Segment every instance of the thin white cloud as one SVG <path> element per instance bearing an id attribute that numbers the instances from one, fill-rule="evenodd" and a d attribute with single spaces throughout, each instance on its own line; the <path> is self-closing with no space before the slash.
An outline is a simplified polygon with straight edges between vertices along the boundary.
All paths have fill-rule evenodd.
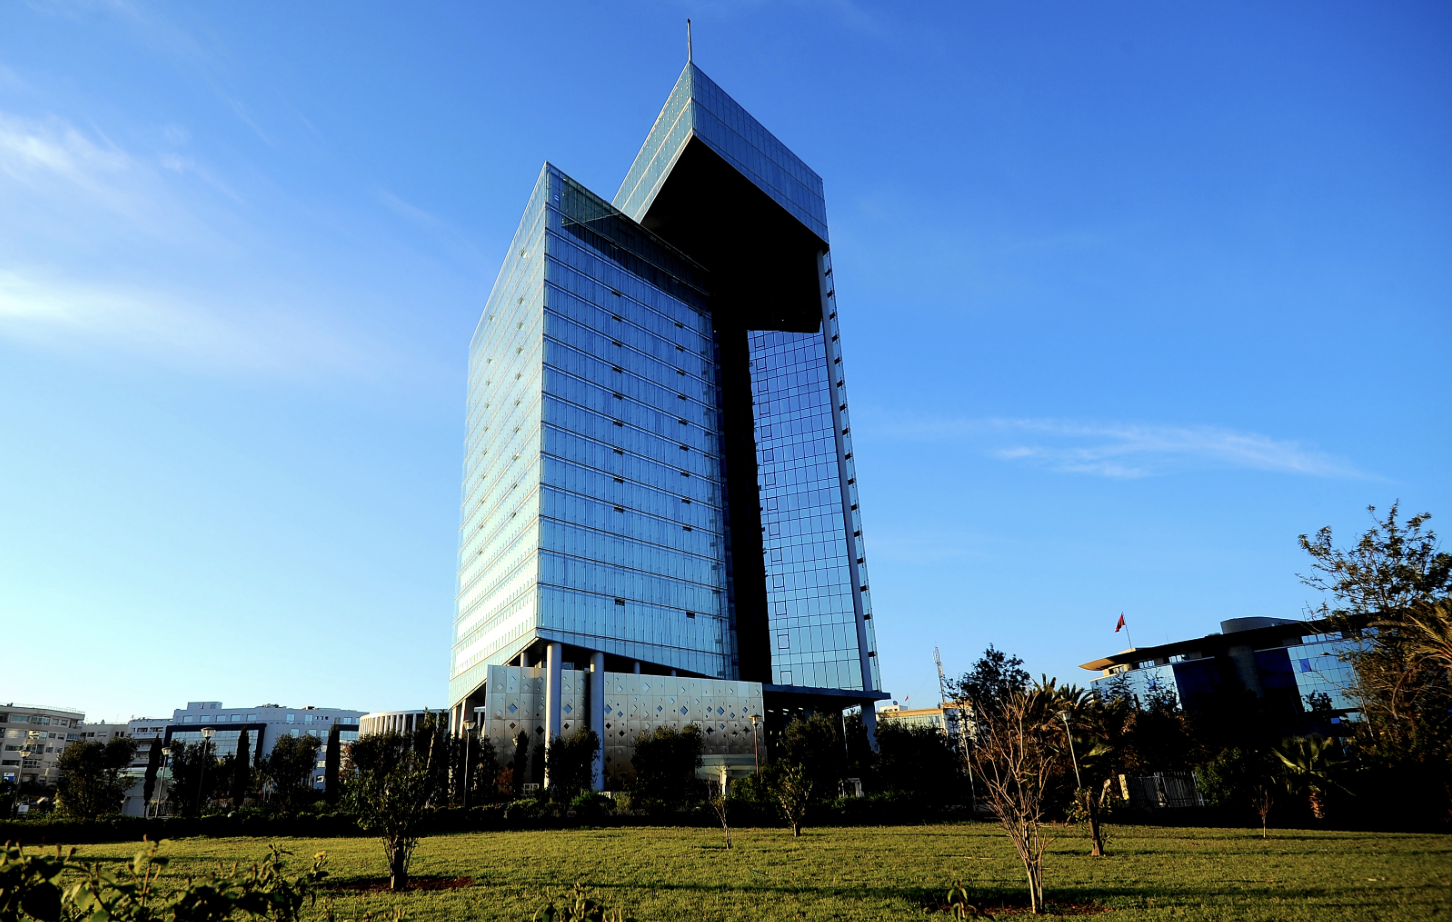
<path id="1" fill-rule="evenodd" d="M 993 419 L 977 420 L 943 419 L 893 422 L 883 427 L 888 435 L 905 439 L 969 441 L 980 444 L 988 454 L 1006 461 L 1036 464 L 1051 470 L 1119 478 L 1136 478 L 1164 474 L 1192 467 L 1227 467 L 1320 477 L 1370 477 L 1350 463 L 1299 442 L 1212 426 L 1174 426 L 1120 423 L 1089 423 L 1050 419 Z"/>
<path id="2" fill-rule="evenodd" d="M 381 358 L 365 347 L 279 306 L 266 311 L 217 304 L 169 291 L 112 281 L 87 282 L 48 272 L 0 268 L 0 333 L 16 339 L 59 346 L 100 346 L 110 351 L 120 348 L 207 370 L 291 375 L 313 370 L 362 369 Z"/>
<path id="3" fill-rule="evenodd" d="M 480 250 L 465 232 L 451 222 L 405 200 L 386 189 L 378 188 L 374 192 L 376 200 L 396 217 L 428 233 L 443 251 L 459 262 L 470 265 L 482 265 L 485 261 Z"/>
<path id="4" fill-rule="evenodd" d="M 268 271 L 267 237 L 232 208 L 242 199 L 200 159 L 165 149 L 128 151 L 96 129 L 84 130 L 58 117 L 31 118 L 0 111 L 0 254 L 0 336 L 72 352 L 100 348 L 108 355 L 118 349 L 209 372 L 297 376 L 325 370 L 368 374 L 383 361 L 379 348 L 371 346 L 339 319 L 338 307 L 350 301 L 338 286 L 313 277 L 283 277 Z"/>

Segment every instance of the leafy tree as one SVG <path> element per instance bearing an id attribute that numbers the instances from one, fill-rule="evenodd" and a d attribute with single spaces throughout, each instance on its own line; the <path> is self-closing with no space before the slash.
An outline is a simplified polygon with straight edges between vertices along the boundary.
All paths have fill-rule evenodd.
<path id="1" fill-rule="evenodd" d="M 447 744 L 441 721 L 431 714 L 424 719 L 430 731 L 421 738 L 428 740 L 426 748 L 408 747 L 392 763 L 376 764 L 349 780 L 347 787 L 350 804 L 364 830 L 380 835 L 390 876 L 390 888 L 395 891 L 407 889 L 411 855 L 423 835 L 424 821 L 435 797 L 445 792 L 435 761 L 446 761 L 444 751 Z"/>
<path id="2" fill-rule="evenodd" d="M 830 800 L 838 796 L 843 778 L 847 755 L 841 730 L 840 716 L 814 713 L 805 719 L 796 718 L 789 723 L 775 742 L 774 753 L 776 761 L 784 765 L 800 766 L 806 773 L 814 797 L 819 801 Z"/>
<path id="3" fill-rule="evenodd" d="M 229 799 L 234 807 L 241 806 L 251 790 L 252 773 L 250 733 L 244 728 L 239 735 L 237 747 L 232 764 L 231 784 L 229 791 Z"/>
<path id="4" fill-rule="evenodd" d="M 558 803 L 569 804 L 579 793 L 592 789 L 593 783 L 594 756 L 600 747 L 599 737 L 592 731 L 583 727 L 567 738 L 557 736 L 546 751 L 546 768 L 549 798 Z"/>
<path id="5" fill-rule="evenodd" d="M 175 812 L 184 816 L 198 816 L 207 798 L 208 791 L 203 786 L 210 779 L 214 784 L 218 773 L 218 761 L 214 744 L 208 740 L 192 743 L 174 739 L 171 744 L 169 763 L 170 771 L 170 783 L 167 798 Z"/>
<path id="6" fill-rule="evenodd" d="M 143 812 L 149 815 L 153 796 L 156 791 L 157 778 L 162 764 L 163 750 L 162 742 L 159 738 L 152 741 L 149 746 L 147 762 L 143 780 Z"/>
<path id="7" fill-rule="evenodd" d="M 642 733 L 637 737 L 631 763 L 636 771 L 631 794 L 634 802 L 674 809 L 685 804 L 696 791 L 695 771 L 702 765 L 703 738 L 698 725 L 690 724 L 679 730 L 660 725 L 652 734 Z"/>
<path id="8" fill-rule="evenodd" d="M 963 758 L 941 729 L 924 726 L 910 726 L 890 718 L 879 723 L 877 735 L 879 752 L 874 779 L 877 789 L 910 794 L 935 803 L 964 803 L 968 792 L 966 778 L 963 772 Z"/>
<path id="9" fill-rule="evenodd" d="M 324 762 L 325 792 L 325 798 L 330 803 L 336 802 L 341 792 L 339 779 L 341 759 L 341 725 L 335 721 L 331 724 L 327 738 Z"/>
<path id="10" fill-rule="evenodd" d="M 808 811 L 813 801 L 815 793 L 813 780 L 805 765 L 788 763 L 779 771 L 775 780 L 775 789 L 778 802 L 792 830 L 793 837 L 800 837 Z"/>
<path id="11" fill-rule="evenodd" d="M 1306 796 L 1313 816 L 1318 820 L 1324 819 L 1326 811 L 1326 795 L 1333 789 L 1346 790 L 1337 777 L 1346 762 L 1333 741 L 1317 737 L 1293 737 L 1285 741 L 1282 746 L 1273 750 L 1273 754 L 1283 765 L 1287 789 L 1292 793 Z"/>
<path id="12" fill-rule="evenodd" d="M 398 762 L 410 748 L 409 740 L 400 733 L 393 731 L 363 735 L 349 746 L 345 758 L 345 768 L 343 773 L 349 777 L 385 768 Z"/>
<path id="13" fill-rule="evenodd" d="M 1422 662 L 1442 671 L 1448 680 L 1452 680 L 1452 602 L 1444 598 L 1436 602 L 1417 605 L 1407 619 L 1407 633 L 1411 654 Z"/>
<path id="14" fill-rule="evenodd" d="M 68 816 L 88 818 L 119 812 L 130 782 L 122 775 L 135 756 L 136 742 L 128 737 L 118 737 L 107 741 L 76 741 L 67 746 L 58 759 L 60 775 L 57 788 L 60 808 Z"/>
<path id="15" fill-rule="evenodd" d="M 1375 518 L 1375 507 L 1368 507 L 1374 523 L 1351 548 L 1337 548 L 1330 527 L 1320 529 L 1313 538 L 1301 534 L 1300 545 L 1312 558 L 1313 573 L 1301 577 L 1306 584 L 1331 596 L 1316 613 L 1331 620 L 1347 637 L 1359 637 L 1364 643 L 1344 654 L 1355 670 L 1354 694 L 1365 718 L 1364 745 L 1386 761 L 1412 760 L 1440 766 L 1444 779 L 1452 740 L 1452 687 L 1446 663 L 1435 655 L 1439 607 L 1445 606 L 1452 588 L 1452 555 L 1441 550 L 1434 531 L 1425 527 L 1431 514 L 1423 513 L 1399 522 L 1399 503 L 1394 503 L 1383 520 Z"/>
<path id="16" fill-rule="evenodd" d="M 1128 772 L 1142 774 L 1160 771 L 1188 771 L 1203 758 L 1202 743 L 1191 720 L 1182 708 L 1174 692 L 1166 690 L 1145 696 L 1138 706 L 1127 712 L 1122 735 L 1117 745 L 1124 747 L 1122 763 Z"/>
<path id="17" fill-rule="evenodd" d="M 1056 683 L 1041 683 L 1040 688 L 1047 688 L 1058 694 L 1053 706 L 1061 721 L 1070 764 L 1074 769 L 1075 788 L 1072 814 L 1085 820 L 1090 840 L 1092 857 L 1105 857 L 1104 823 L 1107 794 L 1112 782 L 1115 748 L 1092 732 L 1098 722 L 1093 713 L 1099 706 L 1099 701 L 1077 686 L 1057 687 Z"/>
<path id="18" fill-rule="evenodd" d="M 465 783 L 468 787 L 468 804 L 480 804 L 497 801 L 499 797 L 500 777 L 501 773 L 494 741 L 487 736 L 479 735 L 473 739 L 467 749 L 467 762 L 464 773 Z"/>
<path id="19" fill-rule="evenodd" d="M 1249 810 L 1260 814 L 1264 838 L 1266 821 L 1272 802 L 1271 791 L 1280 781 L 1280 763 L 1269 749 L 1261 750 L 1233 747 L 1221 751 L 1196 771 L 1197 786 L 1211 806 L 1239 813 Z"/>
<path id="20" fill-rule="evenodd" d="M 961 706 L 965 704 L 975 710 L 991 711 L 997 708 L 1015 694 L 1027 690 L 1031 681 L 1031 675 L 1023 668 L 1023 661 L 1020 657 L 1007 654 L 990 645 L 971 669 L 950 686 L 955 702 Z"/>
<path id="21" fill-rule="evenodd" d="M 285 735 L 278 738 L 264 761 L 263 777 L 271 789 L 271 799 L 274 805 L 285 812 L 295 811 L 305 805 L 311 797 L 320 741 L 309 733 L 296 736 Z"/>

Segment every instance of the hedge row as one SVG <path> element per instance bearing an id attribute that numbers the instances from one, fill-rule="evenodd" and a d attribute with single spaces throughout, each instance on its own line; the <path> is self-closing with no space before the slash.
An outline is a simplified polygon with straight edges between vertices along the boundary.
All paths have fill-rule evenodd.
<path id="1" fill-rule="evenodd" d="M 193 837 L 325 838 L 366 836 L 352 815 L 345 813 L 305 813 L 289 817 L 246 810 L 233 814 L 192 818 L 170 817 L 150 819 L 117 816 L 90 820 L 55 818 L 0 821 L 0 840 L 30 845 L 93 843 L 170 839 Z M 703 804 L 683 811 L 619 814 L 603 809 L 568 811 L 545 801 L 525 800 L 468 808 L 441 808 L 431 815 L 428 833 L 570 828 L 582 826 L 718 826 L 715 812 Z M 820 807 L 808 821 L 814 825 L 898 825 L 967 819 L 967 809 L 937 807 L 899 798 L 870 798 L 843 800 Z M 732 827 L 777 827 L 784 823 L 774 805 L 733 801 L 729 816 Z"/>

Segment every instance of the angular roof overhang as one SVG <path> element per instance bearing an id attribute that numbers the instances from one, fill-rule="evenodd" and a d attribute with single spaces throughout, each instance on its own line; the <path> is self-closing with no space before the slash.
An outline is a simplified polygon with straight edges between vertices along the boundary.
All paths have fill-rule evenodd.
<path id="1" fill-rule="evenodd" d="M 818 330 L 822 318 L 817 255 L 828 249 L 820 178 L 693 65 L 687 65 L 614 201 L 615 206 L 710 271 L 712 310 L 720 322 L 749 329 L 777 329 L 807 332 Z"/>

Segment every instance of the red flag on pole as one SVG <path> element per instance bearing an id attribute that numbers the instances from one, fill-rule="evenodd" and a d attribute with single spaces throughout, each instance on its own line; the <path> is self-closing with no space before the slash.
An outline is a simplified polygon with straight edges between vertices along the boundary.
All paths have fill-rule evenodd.
<path id="1" fill-rule="evenodd" d="M 1126 627 L 1126 622 L 1123 614 L 1121 614 L 1119 618 L 1115 629 L 1115 633 L 1117 633 L 1122 629 Z"/>

